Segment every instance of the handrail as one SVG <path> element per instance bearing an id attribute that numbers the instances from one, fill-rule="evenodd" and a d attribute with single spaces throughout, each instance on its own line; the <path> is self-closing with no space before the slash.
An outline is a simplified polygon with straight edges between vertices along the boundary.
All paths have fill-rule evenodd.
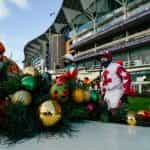
<path id="1" fill-rule="evenodd" d="M 92 66 L 87 69 L 85 68 L 87 67 L 83 67 L 79 68 L 81 67 L 78 68 L 80 72 L 81 71 L 92 72 L 94 72 L 98 70 L 99 71 L 103 69 L 99 66 L 101 65 L 95 65 L 93 66 Z M 140 68 L 140 66 L 136 66 L 138 67 L 136 69 L 132 69 L 133 67 L 129 69 L 129 67 L 128 69 L 129 65 L 128 67 L 124 67 L 131 73 L 137 71 L 142 71 L 149 70 L 150 68 L 147 66 L 150 66 L 150 64 L 144 64 L 143 67 L 145 68 Z M 130 66 L 130 67 L 131 67 L 132 66 Z"/>
<path id="2" fill-rule="evenodd" d="M 148 30 L 145 30 L 139 33 L 134 34 L 124 38 L 110 42 L 103 45 L 101 45 L 97 47 L 87 50 L 88 51 L 78 53 L 75 57 L 76 58 L 87 54 L 91 53 L 95 52 L 94 53 L 98 52 L 96 51 L 100 49 L 105 49 L 114 45 L 124 43 L 122 42 L 127 42 L 133 40 L 139 39 L 147 36 L 150 36 L 150 29 L 146 29 Z"/>
<path id="3" fill-rule="evenodd" d="M 133 82 L 134 85 L 142 84 L 145 85 L 150 84 L 150 81 L 146 81 L 138 82 L 140 81 L 136 82 Z"/>
<path id="4" fill-rule="evenodd" d="M 105 15 L 105 18 L 103 15 L 101 18 L 103 17 L 103 20 L 102 18 L 101 22 L 97 23 L 97 25 L 95 26 L 100 27 L 96 29 L 99 31 L 104 30 L 106 28 L 107 28 L 108 25 L 111 25 L 120 21 L 124 19 L 122 15 L 123 9 L 122 11 L 122 7 L 118 9 L 113 11 L 114 12 L 108 13 L 110 14 Z M 144 0 L 143 1 L 139 0 L 141 1 L 134 3 L 136 2 L 133 2 L 134 4 L 129 4 L 128 9 L 129 13 L 128 11 L 128 17 L 132 16 L 144 10 L 146 9 L 144 8 L 150 7 L 150 3 L 147 4 L 146 2 L 148 1 L 146 0 L 145 1 L 146 4 L 144 4 L 138 8 L 138 7 L 136 9 L 132 11 L 132 8 L 133 10 L 135 6 L 134 5 L 136 4 L 138 6 L 138 4 L 143 3 L 144 3 Z M 78 32 L 78 36 L 82 35 L 84 33 L 88 32 L 92 30 L 92 27 L 91 27 L 87 29 L 84 29 L 83 33 L 82 30 L 79 34 Z M 117 17 L 114 21 L 113 17 L 114 18 Z M 105 24 L 105 22 L 107 22 L 109 23 Z M 90 22 L 86 23 L 89 24 L 90 24 Z M 100 20 L 100 19 L 99 17 L 98 19 Z M 109 22 L 107 21 L 111 21 Z"/>

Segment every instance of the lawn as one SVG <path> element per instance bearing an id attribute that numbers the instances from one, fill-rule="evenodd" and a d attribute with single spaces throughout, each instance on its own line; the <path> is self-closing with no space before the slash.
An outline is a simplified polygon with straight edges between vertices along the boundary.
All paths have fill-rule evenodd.
<path id="1" fill-rule="evenodd" d="M 129 103 L 129 110 L 137 111 L 140 110 L 150 110 L 150 97 L 129 97 L 128 101 Z"/>

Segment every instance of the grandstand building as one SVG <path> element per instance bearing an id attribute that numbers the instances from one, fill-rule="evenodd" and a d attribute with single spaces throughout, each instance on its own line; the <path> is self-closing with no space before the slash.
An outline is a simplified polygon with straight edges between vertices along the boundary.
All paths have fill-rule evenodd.
<path id="1" fill-rule="evenodd" d="M 33 65 L 39 67 L 39 69 L 46 67 L 48 70 L 52 70 L 58 73 L 58 69 L 63 68 L 62 57 L 65 53 L 68 53 L 75 49 L 77 55 L 75 56 L 76 62 L 80 71 L 80 78 L 87 76 L 94 78 L 98 76 L 101 69 L 98 61 L 97 56 L 105 50 L 111 51 L 114 57 L 114 61 L 121 59 L 123 60 L 125 66 L 131 73 L 135 83 L 139 85 L 139 92 L 141 92 L 142 84 L 144 84 L 144 89 L 146 86 L 146 91 L 150 80 L 150 0 L 75 0 L 64 0 L 61 7 L 59 12 L 54 22 L 45 33 L 33 40 L 27 43 L 24 49 L 25 57 L 24 61 L 25 65 Z"/>

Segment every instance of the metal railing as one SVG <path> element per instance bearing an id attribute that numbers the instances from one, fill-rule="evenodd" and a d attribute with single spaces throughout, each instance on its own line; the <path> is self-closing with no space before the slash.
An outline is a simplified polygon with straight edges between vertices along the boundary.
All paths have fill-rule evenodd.
<path id="1" fill-rule="evenodd" d="M 97 19 L 96 24 L 96 28 L 97 26 L 96 32 L 100 32 L 103 31 L 108 28 L 115 24 L 116 24 L 124 20 L 125 19 L 123 13 L 123 9 L 121 8 L 118 9 L 108 14 Z M 142 12 L 145 10 L 149 9 L 150 7 L 150 3 L 146 3 L 141 6 L 141 4 L 138 8 L 136 5 L 137 9 L 136 7 L 135 9 L 133 4 L 129 5 L 128 11 L 127 15 L 128 13 L 126 20 L 129 17 L 133 16 Z M 82 26 L 84 27 L 81 31 L 79 30 L 76 35 L 77 36 L 81 38 L 82 39 L 88 37 L 85 35 L 89 33 L 87 32 L 91 32 L 92 28 L 92 23 L 88 22 L 90 23 L 87 23 L 87 27 L 86 28 L 86 24 Z M 75 43 L 80 40 L 77 40 L 72 43 Z M 92 33 L 95 34 L 95 32 Z"/>
<path id="2" fill-rule="evenodd" d="M 87 50 L 82 52 L 80 52 L 74 57 L 77 58 L 83 56 L 84 56 L 91 53 L 95 53 L 101 50 L 101 49 L 104 50 L 102 49 L 107 49 L 114 46 L 115 45 L 119 44 L 123 44 L 127 42 L 132 41 L 146 37 L 150 36 L 150 29 L 143 31 L 139 33 L 134 34 L 127 37 L 125 37 L 121 39 L 113 41 L 103 45 L 101 45 L 97 47 L 90 49 Z"/>
<path id="3" fill-rule="evenodd" d="M 144 65 L 143 64 L 142 60 L 138 59 L 136 60 L 125 61 L 123 64 L 124 64 L 124 67 L 128 68 L 129 67 L 140 66 Z"/>
<path id="4" fill-rule="evenodd" d="M 150 81 L 145 81 L 141 82 L 133 82 L 133 86 L 134 85 L 136 90 L 138 93 L 139 94 L 146 93 L 150 93 Z"/>

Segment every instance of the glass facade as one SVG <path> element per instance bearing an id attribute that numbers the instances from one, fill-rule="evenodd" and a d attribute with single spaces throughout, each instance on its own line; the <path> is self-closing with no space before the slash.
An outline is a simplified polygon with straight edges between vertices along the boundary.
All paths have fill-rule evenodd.
<path id="1" fill-rule="evenodd" d="M 137 60 L 141 60 L 142 62 L 142 64 L 150 64 L 150 46 L 146 46 L 138 48 L 137 48 L 132 51 L 131 49 L 131 59 Z"/>
<path id="2" fill-rule="evenodd" d="M 132 67 L 137 66 L 150 65 L 150 44 L 149 46 L 145 46 L 137 48 L 126 50 L 121 51 L 114 54 L 113 56 L 113 60 L 114 62 L 120 59 L 123 60 L 125 67 Z M 95 58 L 90 58 L 92 59 L 88 59 L 83 61 L 78 62 L 78 67 L 81 67 L 86 69 L 95 68 L 99 67 L 99 61 Z"/>
<path id="3" fill-rule="evenodd" d="M 100 64 L 100 63 L 97 59 L 93 58 L 93 59 L 86 60 L 79 62 L 77 63 L 79 64 L 77 64 L 79 68 L 83 68 L 87 70 L 99 68 Z"/>

